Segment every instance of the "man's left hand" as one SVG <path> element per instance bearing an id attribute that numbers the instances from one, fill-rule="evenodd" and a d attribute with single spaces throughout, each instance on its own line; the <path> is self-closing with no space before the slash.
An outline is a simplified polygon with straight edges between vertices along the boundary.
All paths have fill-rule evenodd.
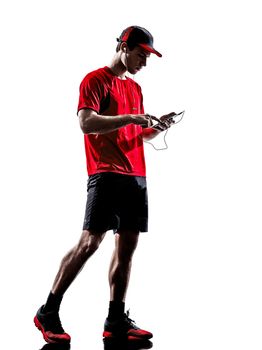
<path id="1" fill-rule="evenodd" d="M 160 117 L 160 120 L 161 122 L 152 127 L 160 131 L 163 131 L 169 128 L 170 128 L 171 125 L 175 123 L 173 119 L 173 115 L 174 116 L 177 114 L 174 112 L 170 112 L 172 113 L 169 113 Z"/>

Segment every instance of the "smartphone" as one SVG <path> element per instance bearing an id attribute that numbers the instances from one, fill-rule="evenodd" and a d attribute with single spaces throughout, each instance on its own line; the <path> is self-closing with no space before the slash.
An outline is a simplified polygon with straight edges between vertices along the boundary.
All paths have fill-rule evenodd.
<path id="1" fill-rule="evenodd" d="M 181 121 L 184 115 L 185 111 L 183 111 L 179 113 L 167 119 L 173 123 L 171 124 L 176 124 Z M 165 130 L 165 128 L 162 123 L 158 123 L 153 126 L 152 127 L 152 128 L 160 131 Z"/>

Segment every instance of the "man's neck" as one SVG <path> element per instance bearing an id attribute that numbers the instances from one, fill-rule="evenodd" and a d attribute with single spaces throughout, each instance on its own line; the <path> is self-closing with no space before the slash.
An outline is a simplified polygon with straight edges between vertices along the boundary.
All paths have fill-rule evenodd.
<path id="1" fill-rule="evenodd" d="M 126 79 L 125 73 L 127 72 L 126 68 L 123 64 L 118 53 L 114 56 L 114 57 L 112 61 L 108 66 L 114 74 L 115 75 L 119 78 L 122 79 Z"/>

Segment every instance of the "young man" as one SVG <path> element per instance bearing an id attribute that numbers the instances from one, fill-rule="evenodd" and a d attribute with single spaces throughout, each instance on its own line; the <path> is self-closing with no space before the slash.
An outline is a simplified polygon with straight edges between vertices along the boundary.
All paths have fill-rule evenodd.
<path id="1" fill-rule="evenodd" d="M 108 337 L 126 336 L 147 339 L 152 338 L 152 333 L 138 328 L 125 312 L 125 300 L 131 268 L 132 257 L 138 243 L 139 233 L 147 231 L 147 194 L 143 139 L 150 139 L 171 125 L 174 112 L 162 117 L 157 129 L 152 127 L 152 117 L 144 113 L 141 89 L 139 85 L 125 75 L 126 71 L 134 75 L 146 65 L 147 58 L 153 53 L 160 57 L 160 53 L 153 48 L 153 36 L 145 29 L 134 25 L 124 30 L 119 38 L 116 53 L 110 65 L 99 69 L 88 74 L 81 83 L 78 110 L 80 125 L 84 135 L 88 175 L 88 196 L 82 234 L 78 243 L 66 255 L 63 259 L 50 293 L 45 304 L 38 310 L 34 320 L 36 326 L 42 333 L 45 340 L 51 343 L 70 342 L 70 336 L 63 330 L 59 317 L 59 307 L 65 292 L 86 262 L 98 248 L 108 230 L 115 230 L 115 246 L 109 270 L 110 297 L 109 312 L 105 322 L 103 336 Z"/>

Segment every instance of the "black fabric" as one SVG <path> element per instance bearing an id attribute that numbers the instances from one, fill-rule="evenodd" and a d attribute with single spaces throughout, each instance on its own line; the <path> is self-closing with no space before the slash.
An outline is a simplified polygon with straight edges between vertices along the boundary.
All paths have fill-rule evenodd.
<path id="1" fill-rule="evenodd" d="M 101 105 L 100 107 L 99 114 L 102 114 L 109 108 L 110 104 L 110 94 L 108 93 L 105 98 L 101 101 Z"/>
<path id="2" fill-rule="evenodd" d="M 50 292 L 50 293 L 47 299 L 46 303 L 43 307 L 43 312 L 59 311 L 60 306 L 63 296 L 58 296 Z"/>
<path id="3" fill-rule="evenodd" d="M 108 318 L 110 320 L 116 320 L 122 318 L 124 314 L 125 304 L 124 302 L 120 301 L 110 301 L 109 305 L 109 309 Z"/>
<path id="4" fill-rule="evenodd" d="M 100 174 L 90 175 L 88 182 L 88 192 L 84 222 L 83 227 L 84 230 L 92 230 L 95 232 L 105 232 L 112 229 L 116 232 L 122 229 L 132 230 L 140 232 L 146 232 L 148 228 L 148 206 L 146 177 L 125 175 L 114 173 L 98 173 Z"/>

